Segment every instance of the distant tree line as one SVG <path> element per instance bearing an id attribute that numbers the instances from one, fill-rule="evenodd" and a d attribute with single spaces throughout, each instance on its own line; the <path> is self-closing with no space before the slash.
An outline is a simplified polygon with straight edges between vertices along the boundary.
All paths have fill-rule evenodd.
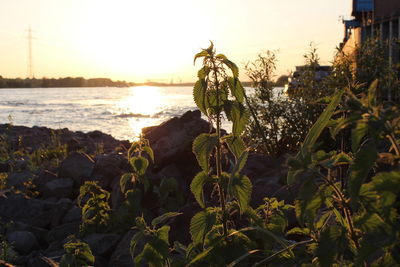
<path id="1" fill-rule="evenodd" d="M 4 78 L 0 75 L 0 88 L 37 88 L 60 87 L 127 87 L 135 84 L 129 82 L 123 81 L 114 81 L 108 78 L 98 78 L 86 79 L 82 77 L 51 78 L 43 78 L 39 79 L 33 78 L 24 78 L 26 79 L 18 78 Z"/>

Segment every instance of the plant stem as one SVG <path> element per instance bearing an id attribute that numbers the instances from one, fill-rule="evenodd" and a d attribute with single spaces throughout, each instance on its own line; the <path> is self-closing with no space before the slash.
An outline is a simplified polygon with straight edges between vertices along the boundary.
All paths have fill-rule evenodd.
<path id="1" fill-rule="evenodd" d="M 216 129 L 217 137 L 216 158 L 216 162 L 217 176 L 220 181 L 221 179 L 222 174 L 221 153 L 221 140 L 220 142 L 221 135 L 221 131 L 220 127 L 221 125 L 220 114 L 221 112 L 219 106 L 220 108 L 219 83 L 217 73 L 218 70 L 215 64 L 215 62 L 212 62 L 213 66 L 214 76 L 214 83 L 216 88 L 217 98 L 216 96 L 217 102 L 217 108 Z M 223 231 L 225 237 L 228 233 L 227 227 L 226 212 L 226 203 L 224 191 L 223 187 L 219 184 L 218 187 L 220 198 L 220 203 L 223 216 L 222 215 Z"/>

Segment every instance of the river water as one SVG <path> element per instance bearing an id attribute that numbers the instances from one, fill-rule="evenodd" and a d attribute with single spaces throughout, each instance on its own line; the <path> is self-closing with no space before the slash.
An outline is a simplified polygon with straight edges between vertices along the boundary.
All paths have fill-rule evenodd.
<path id="1" fill-rule="evenodd" d="M 11 121 L 14 125 L 35 126 L 44 126 L 55 129 L 66 128 L 75 131 L 81 131 L 85 132 L 97 130 L 110 134 L 118 139 L 124 139 L 133 140 L 137 138 L 143 127 L 157 125 L 173 117 L 182 115 L 186 111 L 196 109 L 192 94 L 192 87 L 169 87 L 137 86 L 139 87 L 121 88 L 102 87 L 98 88 L 45 88 L 23 89 L 0 89 L 0 123 L 7 123 Z M 222 127 L 229 131 L 229 123 L 225 121 Z"/>

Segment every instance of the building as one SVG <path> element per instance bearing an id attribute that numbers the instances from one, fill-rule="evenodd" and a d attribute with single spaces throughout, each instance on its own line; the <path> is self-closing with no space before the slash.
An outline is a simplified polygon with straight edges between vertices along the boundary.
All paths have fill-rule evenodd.
<path id="1" fill-rule="evenodd" d="M 343 43 L 341 44 L 342 50 L 347 54 L 352 53 L 356 47 L 360 46 L 363 42 L 369 38 L 377 38 L 385 44 L 387 49 L 387 56 L 390 64 L 395 63 L 400 63 L 400 47 L 396 40 L 400 40 L 400 0 L 353 0 L 353 8 L 352 13 L 353 19 L 344 21 L 345 30 Z"/>

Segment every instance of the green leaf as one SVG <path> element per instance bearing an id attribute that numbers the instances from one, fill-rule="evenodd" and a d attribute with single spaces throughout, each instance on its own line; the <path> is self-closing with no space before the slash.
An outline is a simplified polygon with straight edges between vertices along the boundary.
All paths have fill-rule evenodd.
<path id="1" fill-rule="evenodd" d="M 325 127 L 326 127 L 329 122 L 329 120 L 340 102 L 343 92 L 338 92 L 332 99 L 332 100 L 325 110 L 322 113 L 316 122 L 312 127 L 308 133 L 301 148 L 301 152 L 304 156 L 309 153 L 309 152 L 312 148 Z"/>
<path id="2" fill-rule="evenodd" d="M 286 236 L 289 235 L 303 235 L 308 236 L 311 232 L 309 228 L 305 228 L 295 227 L 286 232 Z"/>
<path id="3" fill-rule="evenodd" d="M 354 224 L 355 222 L 356 227 L 360 229 L 365 233 L 370 233 L 368 234 L 374 233 L 378 233 L 387 229 L 388 229 L 388 227 L 385 223 L 383 219 L 376 213 L 367 213 L 362 216 L 356 218 Z"/>
<path id="4" fill-rule="evenodd" d="M 145 153 L 151 158 L 152 162 L 154 162 L 154 153 L 151 147 L 149 146 L 143 146 L 142 148 Z"/>
<path id="5" fill-rule="evenodd" d="M 231 69 L 232 72 L 234 77 L 237 78 L 239 75 L 239 70 L 237 66 L 224 55 L 222 54 L 218 54 L 216 57 L 222 60 L 222 61 L 227 67 Z"/>
<path id="6" fill-rule="evenodd" d="M 211 67 L 205 66 L 199 70 L 198 73 L 198 77 L 200 80 L 204 80 L 208 74 L 209 74 L 211 69 L 209 68 Z"/>
<path id="7" fill-rule="evenodd" d="M 343 152 L 340 153 L 334 157 L 334 163 L 335 165 L 350 164 L 352 162 L 352 158 L 347 154 Z"/>
<path id="8" fill-rule="evenodd" d="M 230 185 L 229 190 L 231 195 L 235 197 L 239 204 L 240 208 L 240 213 L 242 214 L 246 211 L 249 206 L 252 190 L 252 184 L 250 180 L 247 176 L 238 174 L 231 177 Z"/>
<path id="9" fill-rule="evenodd" d="M 155 227 L 159 224 L 163 223 L 168 220 L 172 218 L 182 214 L 183 213 L 177 212 L 167 212 L 159 216 L 152 220 L 151 224 Z"/>
<path id="10" fill-rule="evenodd" d="M 361 143 L 361 142 L 368 131 L 368 126 L 367 122 L 363 121 L 359 121 L 356 126 L 357 127 L 353 128 L 351 133 L 352 135 L 352 141 L 351 145 L 352 149 L 353 152 L 357 152 Z"/>
<path id="11" fill-rule="evenodd" d="M 225 106 L 225 110 L 227 117 L 232 123 L 232 134 L 235 136 L 239 136 L 244 130 L 248 122 L 250 115 L 249 111 L 247 110 L 243 104 L 236 102 L 225 102 L 230 104 Z"/>
<path id="12" fill-rule="evenodd" d="M 228 78 L 228 82 L 231 92 L 231 94 L 235 97 L 238 102 L 242 103 L 244 100 L 245 92 L 244 88 L 241 83 L 237 78 L 230 77 Z"/>
<path id="13" fill-rule="evenodd" d="M 241 154 L 241 155 L 237 160 L 235 165 L 231 173 L 234 175 L 238 174 L 244 167 L 247 161 L 248 156 L 248 152 L 246 151 Z"/>
<path id="14" fill-rule="evenodd" d="M 372 178 L 372 182 L 374 189 L 375 190 L 379 192 L 387 191 L 396 194 L 400 193 L 400 171 L 394 171 L 392 172 L 382 172 L 378 174 L 374 177 Z"/>
<path id="15" fill-rule="evenodd" d="M 149 161 L 145 158 L 140 156 L 136 157 L 132 157 L 130 161 L 130 165 L 131 164 L 133 168 L 135 173 L 140 176 L 145 174 L 148 166 L 149 165 Z"/>
<path id="16" fill-rule="evenodd" d="M 133 258 L 135 254 L 135 250 L 138 243 L 142 238 L 143 240 L 144 234 L 142 232 L 138 232 L 134 234 L 131 240 L 130 245 L 130 253 L 132 257 Z"/>
<path id="17" fill-rule="evenodd" d="M 359 191 L 361 186 L 364 182 L 373 166 L 377 157 L 377 152 L 375 146 L 371 144 L 365 144 L 356 155 L 355 159 L 353 163 L 350 167 L 350 179 L 348 184 L 348 188 L 350 196 L 350 203 L 353 209 L 355 209 L 357 205 Z"/>
<path id="18" fill-rule="evenodd" d="M 306 222 L 313 225 L 315 219 L 317 214 L 317 212 L 323 203 L 323 198 L 322 194 L 318 191 L 318 187 L 313 180 L 308 180 L 301 186 L 299 196 L 295 203 L 295 209 L 296 215 L 301 225 L 302 225 Z"/>
<path id="19" fill-rule="evenodd" d="M 295 157 L 300 160 L 308 158 L 311 150 L 320 135 L 325 127 L 329 124 L 330 119 L 339 103 L 343 94 L 343 90 L 335 95 L 330 103 L 325 110 L 321 114 L 316 122 L 312 127 L 308 133 L 302 146 L 299 153 Z M 296 175 L 297 170 L 288 170 L 287 181 L 288 185 L 293 184 Z"/>
<path id="20" fill-rule="evenodd" d="M 207 50 L 202 50 L 202 51 L 196 54 L 194 58 L 194 63 L 193 61 L 194 65 L 196 61 L 199 57 L 200 58 L 209 56 L 209 54 Z"/>
<path id="21" fill-rule="evenodd" d="M 216 214 L 214 210 L 210 208 L 207 208 L 206 210 L 198 212 L 197 214 L 192 217 L 190 225 L 190 233 L 192 237 L 193 242 L 195 245 L 199 244 L 203 244 L 205 235 L 211 230 L 214 225 L 216 221 Z"/>
<path id="22" fill-rule="evenodd" d="M 229 135 L 228 136 L 224 136 L 223 139 L 226 143 L 227 144 L 229 149 L 234 155 L 236 159 L 238 159 L 246 149 L 246 146 L 244 142 L 239 136 Z"/>
<path id="23" fill-rule="evenodd" d="M 378 79 L 377 79 L 373 81 L 368 90 L 368 106 L 371 108 L 376 106 L 376 94 L 378 83 Z"/>
<path id="24" fill-rule="evenodd" d="M 130 182 L 131 184 L 133 179 L 133 174 L 131 173 L 125 173 L 120 179 L 120 184 L 121 192 L 124 193 L 127 191 L 127 188 Z"/>
<path id="25" fill-rule="evenodd" d="M 202 208 L 205 208 L 204 197 L 203 192 L 203 188 L 205 184 L 210 178 L 207 174 L 207 173 L 203 171 L 201 172 L 200 172 L 195 176 L 190 185 L 191 192 L 192 192 L 195 197 L 195 198 L 199 204 Z"/>
<path id="26" fill-rule="evenodd" d="M 198 80 L 195 84 L 193 90 L 193 97 L 196 104 L 200 111 L 207 116 L 206 94 L 206 82 L 203 80 Z"/>
<path id="27" fill-rule="evenodd" d="M 327 267 L 332 266 L 332 265 L 337 248 L 337 241 L 341 236 L 342 234 L 338 226 L 331 226 L 327 228 L 321 233 L 321 235 L 318 243 L 318 247 L 316 253 L 319 260 L 320 265 L 323 267 Z"/>
<path id="28" fill-rule="evenodd" d="M 218 136 L 215 134 L 210 134 L 205 133 L 201 134 L 194 140 L 192 150 L 196 157 L 199 164 L 203 170 L 207 173 L 208 173 L 209 169 L 209 160 L 211 153 L 218 142 Z"/>

